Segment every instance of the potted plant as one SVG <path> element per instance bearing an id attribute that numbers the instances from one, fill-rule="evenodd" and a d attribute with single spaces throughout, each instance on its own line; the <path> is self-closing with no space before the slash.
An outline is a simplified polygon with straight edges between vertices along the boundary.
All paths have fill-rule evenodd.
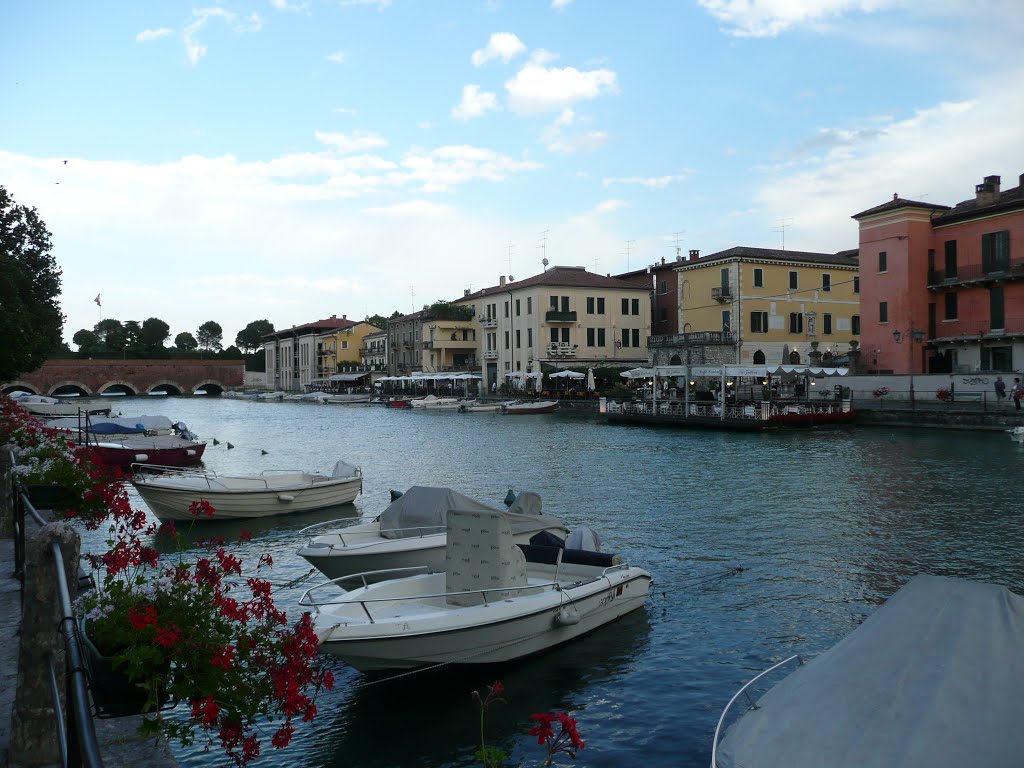
<path id="1" fill-rule="evenodd" d="M 108 551 L 91 559 L 102 572 L 101 587 L 83 600 L 83 630 L 94 653 L 93 661 L 107 660 L 109 671 L 123 676 L 120 682 L 145 714 L 139 731 L 144 735 L 162 735 L 191 745 L 200 733 L 211 747 L 217 740 L 235 763 L 244 764 L 260 755 L 259 729 L 269 721 L 273 723 L 272 746 L 283 749 L 290 742 L 297 718 L 309 722 L 317 713 L 317 694 L 334 686 L 332 674 L 316 665 L 318 642 L 309 613 L 292 623 L 275 605 L 270 584 L 259 573 L 273 564 L 270 555 L 262 556 L 252 572 L 243 572 L 243 563 L 220 538 L 203 543 L 203 550 L 190 560 L 181 552 L 181 536 L 171 524 L 145 526 L 144 512 L 137 511 L 114 520 Z M 162 561 L 155 547 L 142 541 L 138 534 L 170 536 L 176 545 L 176 556 Z M 166 718 L 159 708 L 166 700 L 187 704 L 189 715 L 184 718 Z M 214 510 L 208 502 L 194 502 L 189 511 L 195 516 L 212 516 Z"/>

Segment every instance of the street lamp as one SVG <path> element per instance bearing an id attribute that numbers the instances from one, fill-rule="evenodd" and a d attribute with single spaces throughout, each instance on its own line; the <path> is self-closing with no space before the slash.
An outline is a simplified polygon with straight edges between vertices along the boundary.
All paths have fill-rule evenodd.
<path id="1" fill-rule="evenodd" d="M 909 349 L 910 369 L 909 367 L 910 381 L 910 399 L 912 410 L 915 406 L 914 373 L 915 360 L 914 355 L 914 344 L 922 342 L 925 334 L 924 330 L 915 328 L 912 322 L 910 329 L 906 332 L 902 332 L 898 329 L 893 331 L 893 336 L 894 340 L 897 344 L 901 344 L 905 339 L 909 338 L 910 342 Z"/>

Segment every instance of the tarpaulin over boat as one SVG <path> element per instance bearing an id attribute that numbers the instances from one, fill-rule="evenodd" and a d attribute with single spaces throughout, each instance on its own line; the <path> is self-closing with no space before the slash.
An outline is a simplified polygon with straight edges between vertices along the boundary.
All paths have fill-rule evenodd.
<path id="1" fill-rule="evenodd" d="M 839 643 L 781 681 L 732 726 L 718 748 L 717 765 L 721 768 L 819 768 L 823 766 L 856 766 L 860 768 L 959 768 L 971 766 L 1014 768 L 1024 764 L 1024 732 L 1020 719 L 1020 699 L 1024 684 L 1024 599 L 1000 586 L 934 576 L 917 576 Z"/>
<path id="2" fill-rule="evenodd" d="M 447 510 L 500 512 L 500 510 L 482 503 L 450 488 L 422 486 L 413 486 L 384 510 L 380 516 L 381 535 L 387 538 L 405 538 L 443 532 L 447 529 Z M 561 525 L 561 519 L 549 515 L 537 514 L 518 514 L 514 512 L 504 512 L 509 520 L 513 534 Z M 535 508 L 540 509 L 539 500 Z"/>

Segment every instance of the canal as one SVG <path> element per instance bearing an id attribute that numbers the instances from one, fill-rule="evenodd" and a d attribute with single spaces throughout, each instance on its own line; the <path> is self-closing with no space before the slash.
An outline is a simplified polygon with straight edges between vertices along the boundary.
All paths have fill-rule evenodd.
<path id="1" fill-rule="evenodd" d="M 402 411 L 381 408 L 226 400 L 138 398 L 117 403 L 124 415 L 163 414 L 183 422 L 207 441 L 206 466 L 224 472 L 290 468 L 329 471 L 338 458 L 362 466 L 365 493 L 342 514 L 371 518 L 388 505 L 389 489 L 443 484 L 497 505 L 509 489 L 540 492 L 546 511 L 598 530 L 605 546 L 653 573 L 655 584 L 646 609 L 553 652 L 509 665 L 468 670 L 449 667 L 396 679 L 365 676 L 332 659 L 337 688 L 321 700 L 317 720 L 300 728 L 290 748 L 276 753 L 266 736 L 260 765 L 349 766 L 472 766 L 480 729 L 470 692 L 501 679 L 507 703 L 491 708 L 486 725 L 490 743 L 510 754 L 510 765 L 541 765 L 541 750 L 527 733 L 533 712 L 566 711 L 576 717 L 586 746 L 575 762 L 581 766 L 706 766 L 719 712 L 740 684 L 771 664 L 795 653 L 813 657 L 847 634 L 912 575 L 922 572 L 997 582 L 1023 592 L 1021 503 L 1024 493 L 1024 449 L 1005 434 L 856 428 L 850 430 L 746 434 L 608 426 L 594 414 L 559 413 L 539 416 Z M 247 563 L 272 553 L 276 584 L 306 575 L 309 565 L 296 555 L 301 527 L 338 516 L 338 511 L 248 524 L 207 525 L 202 534 L 233 536 L 246 527 L 255 537 L 241 549 Z M 219 751 L 175 748 L 181 762 L 193 766 L 220 765 Z M 280 589 L 278 605 L 295 612 L 301 589 Z"/>

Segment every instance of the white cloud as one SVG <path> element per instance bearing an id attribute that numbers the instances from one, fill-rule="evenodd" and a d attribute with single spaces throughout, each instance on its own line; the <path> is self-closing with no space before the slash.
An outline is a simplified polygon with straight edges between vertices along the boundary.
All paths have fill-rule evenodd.
<path id="1" fill-rule="evenodd" d="M 452 109 L 450 115 L 453 119 L 465 121 L 480 117 L 491 111 L 496 111 L 500 109 L 496 95 L 490 92 L 481 92 L 480 86 L 471 84 L 463 87 L 461 102 Z"/>
<path id="2" fill-rule="evenodd" d="M 206 55 L 209 48 L 198 40 L 198 35 L 211 18 L 219 18 L 232 27 L 233 31 L 238 34 L 259 32 L 263 26 L 263 19 L 256 11 L 240 19 L 237 14 L 218 6 L 198 9 L 192 9 L 193 20 L 184 28 L 182 36 L 186 51 L 187 59 L 192 66 L 196 66 L 201 58 Z"/>
<path id="3" fill-rule="evenodd" d="M 410 150 L 402 160 L 401 165 L 409 175 L 409 179 L 421 183 L 423 192 L 443 192 L 473 180 L 501 182 L 518 173 L 542 168 L 539 163 L 526 160 L 517 160 L 489 149 L 463 145 L 443 146 L 431 151 L 416 149 Z"/>
<path id="4" fill-rule="evenodd" d="M 246 17 L 235 27 L 235 31 L 243 33 L 246 32 L 257 32 L 261 30 L 264 24 L 264 20 L 258 12 L 253 12 Z"/>
<path id="5" fill-rule="evenodd" d="M 322 143 L 331 146 L 337 151 L 343 153 L 350 153 L 385 147 L 389 144 L 387 140 L 377 134 L 363 131 L 355 131 L 349 134 L 337 132 L 327 132 L 315 131 L 315 138 Z"/>
<path id="6" fill-rule="evenodd" d="M 344 51 L 338 50 L 328 54 L 325 58 L 329 61 L 334 63 L 341 64 L 346 61 L 347 55 Z"/>
<path id="7" fill-rule="evenodd" d="M 726 31 L 738 37 L 772 37 L 799 26 L 815 24 L 853 13 L 866 14 L 908 5 L 907 0 L 698 0 L 699 4 L 726 27 Z"/>
<path id="8" fill-rule="evenodd" d="M 594 152 L 607 142 L 608 136 L 607 132 L 594 130 L 570 136 L 560 134 L 546 142 L 547 149 L 553 153 L 562 154 L 573 154 L 583 152 Z"/>
<path id="9" fill-rule="evenodd" d="M 303 0 L 300 2 L 290 2 L 290 0 L 270 0 L 270 5 L 279 11 L 299 13 L 309 15 L 309 4 L 308 0 Z"/>
<path id="10" fill-rule="evenodd" d="M 513 33 L 492 33 L 486 47 L 473 52 L 471 59 L 473 65 L 479 67 L 494 59 L 500 59 L 506 63 L 516 56 L 526 51 L 526 45 Z"/>
<path id="11" fill-rule="evenodd" d="M 617 91 L 616 72 L 606 69 L 582 71 L 572 67 L 560 68 L 550 68 L 532 63 L 523 67 L 513 78 L 505 83 L 510 108 L 518 113 L 527 115 L 562 110 L 580 101 L 594 99 L 603 94 Z"/>
<path id="12" fill-rule="evenodd" d="M 616 184 L 629 185 L 635 185 L 655 189 L 662 189 L 666 187 L 670 184 L 684 181 L 690 177 L 695 171 L 687 169 L 685 173 L 668 175 L 653 177 L 614 177 L 604 178 L 602 181 L 603 186 L 608 187 Z"/>
<path id="13" fill-rule="evenodd" d="M 600 202 L 590 209 L 582 214 L 573 217 L 569 220 L 576 224 L 589 220 L 610 215 L 619 210 L 631 207 L 627 200 L 611 198 Z"/>
<path id="14" fill-rule="evenodd" d="M 359 113 L 355 108 L 337 107 L 332 110 L 334 113 L 354 116 Z"/>
<path id="15" fill-rule="evenodd" d="M 338 4 L 343 7 L 348 6 L 376 6 L 379 11 L 382 11 L 391 6 L 391 0 L 338 0 Z"/>
<path id="16" fill-rule="evenodd" d="M 565 10 L 569 6 L 573 0 L 551 0 L 551 8 L 556 11 L 561 12 Z"/>
<path id="17" fill-rule="evenodd" d="M 161 27 L 162 28 L 148 29 L 144 30 L 138 33 L 135 38 L 137 42 L 146 42 L 158 39 L 173 34 L 173 29 L 165 27 Z"/>
<path id="18" fill-rule="evenodd" d="M 388 206 L 366 208 L 362 212 L 373 215 L 391 217 L 406 217 L 410 216 L 423 217 L 436 217 L 450 214 L 454 211 L 451 206 L 423 200 L 413 200 Z"/>

